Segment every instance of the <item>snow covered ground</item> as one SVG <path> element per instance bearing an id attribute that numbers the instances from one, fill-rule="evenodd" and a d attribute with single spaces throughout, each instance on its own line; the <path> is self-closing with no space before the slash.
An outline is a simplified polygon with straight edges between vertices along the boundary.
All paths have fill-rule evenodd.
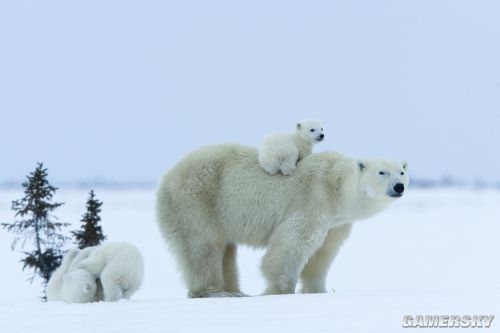
<path id="1" fill-rule="evenodd" d="M 223 330 L 229 332 L 392 332 L 403 330 L 401 323 L 403 315 L 496 315 L 489 332 L 499 331 L 500 324 L 500 191 L 463 189 L 411 190 L 393 206 L 373 219 L 356 224 L 350 237 L 331 269 L 328 281 L 329 294 L 272 296 L 231 299 L 188 299 L 176 267 L 159 234 L 154 218 L 154 190 L 131 190 L 123 191 L 96 189 L 96 196 L 103 201 L 103 229 L 111 241 L 126 240 L 135 243 L 142 251 L 146 262 L 146 274 L 143 286 L 131 301 L 77 305 L 39 302 L 40 290 L 39 280 L 29 284 L 19 262 L 20 254 L 10 250 L 11 235 L 0 229 L 0 260 L 2 271 L 0 287 L 0 333 L 57 332 L 207 332 Z M 258 268 L 262 252 L 243 247 L 238 252 L 243 291 L 255 296 L 264 290 L 264 283 Z M 73 223 L 72 230 L 77 228 L 88 193 L 82 190 L 60 190 L 54 199 L 67 203 L 55 213 L 63 221 Z M 9 201 L 22 197 L 21 190 L 0 189 L 0 223 L 14 220 Z"/>

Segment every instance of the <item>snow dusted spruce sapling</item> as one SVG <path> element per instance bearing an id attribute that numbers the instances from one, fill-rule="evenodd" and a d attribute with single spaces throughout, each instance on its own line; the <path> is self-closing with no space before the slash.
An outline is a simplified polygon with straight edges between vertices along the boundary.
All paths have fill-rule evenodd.
<path id="1" fill-rule="evenodd" d="M 33 241 L 34 250 L 30 252 L 24 252 L 27 256 L 20 261 L 23 263 L 23 270 L 27 267 L 34 269 L 31 279 L 31 283 L 37 274 L 43 279 L 44 286 L 46 286 L 52 274 L 60 264 L 63 256 L 62 248 L 65 241 L 69 238 L 60 233 L 61 229 L 69 225 L 68 223 L 55 222 L 56 217 L 50 215 L 52 211 L 64 204 L 51 201 L 57 189 L 50 184 L 47 179 L 47 169 L 43 167 L 43 163 L 38 163 L 37 168 L 27 177 L 27 181 L 22 184 L 25 196 L 21 199 L 12 202 L 12 209 L 16 212 L 15 216 L 22 219 L 11 224 L 7 223 L 2 223 L 2 227 L 20 236 L 15 238 L 11 245 L 14 250 L 21 240 L 22 248 L 27 241 Z M 45 288 L 44 288 L 44 295 L 42 299 L 45 299 Z"/>
<path id="2" fill-rule="evenodd" d="M 263 141 L 259 150 L 258 159 L 261 167 L 270 174 L 273 175 L 281 171 L 282 174 L 289 175 L 293 173 L 296 167 L 296 163 L 312 153 L 312 148 L 314 144 L 320 142 L 324 139 L 323 126 L 322 122 L 315 120 L 304 120 L 296 124 L 296 132 L 292 134 L 275 133 L 267 136 Z"/>
<path id="3" fill-rule="evenodd" d="M 227 144 L 202 148 L 188 155 L 164 176 L 157 193 L 157 220 L 162 234 L 179 263 L 190 297 L 242 296 L 238 281 L 236 257 L 236 244 L 268 248 L 260 266 L 267 281 L 266 294 L 279 294 L 294 293 L 300 277 L 303 293 L 319 293 L 326 292 L 325 282 L 330 265 L 344 240 L 349 236 L 352 222 L 366 219 L 382 211 L 403 194 L 408 183 L 407 164 L 378 160 L 358 161 L 334 152 L 327 152 L 309 155 L 300 162 L 292 175 L 287 177 L 271 177 L 259 167 L 256 149 L 247 146 Z"/>
<path id="4" fill-rule="evenodd" d="M 101 207 L 103 203 L 96 199 L 95 195 L 93 190 L 91 190 L 86 205 L 87 211 L 82 217 L 81 221 L 83 223 L 80 229 L 76 231 L 72 231 L 72 233 L 77 240 L 78 248 L 83 249 L 92 246 L 96 246 L 102 243 L 106 238 L 102 231 L 102 227 L 98 224 L 101 220 L 99 214 L 101 211 Z"/>

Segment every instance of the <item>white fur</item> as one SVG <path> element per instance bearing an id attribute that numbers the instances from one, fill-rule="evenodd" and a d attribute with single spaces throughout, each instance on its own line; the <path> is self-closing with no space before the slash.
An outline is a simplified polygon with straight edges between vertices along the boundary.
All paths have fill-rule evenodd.
<path id="1" fill-rule="evenodd" d="M 344 240 L 348 237 L 352 222 L 370 217 L 386 208 L 394 199 L 394 185 L 400 182 L 407 186 L 409 181 L 404 164 L 375 160 L 360 162 L 333 152 L 314 154 L 303 159 L 291 176 L 278 175 L 271 178 L 259 165 L 256 150 L 250 147 L 227 144 L 202 148 L 187 156 L 165 175 L 157 193 L 157 216 L 160 229 L 178 261 L 191 297 L 240 296 L 236 259 L 236 244 L 245 244 L 257 247 L 268 247 L 261 267 L 267 282 L 266 294 L 294 293 L 300 276 L 302 283 L 302 291 L 308 293 L 325 292 L 325 282 L 329 266 Z M 365 192 L 368 186 L 372 188 L 371 196 Z M 379 171 L 388 172 L 386 176 L 377 175 Z"/>
<path id="2" fill-rule="evenodd" d="M 116 301 L 122 298 L 128 299 L 139 289 L 143 279 L 144 269 L 143 259 L 141 254 L 135 246 L 126 242 L 108 242 L 93 248 L 85 259 L 81 260 L 77 265 L 77 268 L 86 270 L 92 274 L 95 279 L 99 279 L 102 286 L 104 301 Z"/>
<path id="3" fill-rule="evenodd" d="M 293 173 L 296 167 L 297 162 L 312 153 L 312 146 L 316 143 L 322 141 L 324 137 L 323 125 L 320 121 L 314 120 L 305 120 L 297 124 L 296 132 L 292 134 L 285 134 L 277 133 L 268 135 L 263 141 L 259 150 L 259 163 L 269 174 L 273 175 L 281 171 L 282 174 L 289 175 Z"/>
<path id="4" fill-rule="evenodd" d="M 79 269 L 69 270 L 71 264 L 79 253 L 78 249 L 71 249 L 62 262 L 60 267 L 52 274 L 47 286 L 47 301 L 62 301 L 68 303 L 86 303 L 96 301 L 95 297 L 97 289 L 97 284 L 94 276 L 85 270 Z"/>
<path id="5" fill-rule="evenodd" d="M 93 246 L 91 247 L 87 247 L 83 249 L 79 250 L 80 249 L 73 249 L 69 251 L 78 251 L 74 258 L 70 263 L 68 269 L 68 271 L 72 271 L 78 268 L 79 263 L 83 260 L 89 257 L 89 256 L 93 250 L 97 248 L 97 246 Z"/>

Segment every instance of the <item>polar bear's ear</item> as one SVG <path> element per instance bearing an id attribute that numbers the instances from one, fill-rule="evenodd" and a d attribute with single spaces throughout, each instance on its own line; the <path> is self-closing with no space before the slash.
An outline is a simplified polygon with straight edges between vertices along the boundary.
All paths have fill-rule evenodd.
<path id="1" fill-rule="evenodd" d="M 297 123 L 296 125 L 296 129 L 299 130 L 300 130 L 302 126 L 301 123 Z"/>
<path id="2" fill-rule="evenodd" d="M 407 171 L 408 167 L 408 162 L 406 161 L 402 161 L 402 166 L 405 171 Z"/>
<path id="3" fill-rule="evenodd" d="M 91 290 L 92 289 L 90 283 L 85 283 L 83 288 L 83 292 L 85 293 L 89 293 Z"/>
<path id="4" fill-rule="evenodd" d="M 358 166 L 360 171 L 362 171 L 366 168 L 365 164 L 361 161 L 358 161 Z"/>

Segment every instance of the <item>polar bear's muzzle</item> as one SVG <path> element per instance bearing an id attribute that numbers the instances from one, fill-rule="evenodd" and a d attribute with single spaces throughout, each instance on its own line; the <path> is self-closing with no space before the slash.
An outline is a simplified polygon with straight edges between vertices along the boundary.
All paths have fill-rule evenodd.
<path id="1" fill-rule="evenodd" d="M 402 183 L 398 183 L 393 186 L 393 188 L 389 191 L 389 195 L 396 198 L 400 197 L 403 195 L 405 188 L 404 184 Z"/>

